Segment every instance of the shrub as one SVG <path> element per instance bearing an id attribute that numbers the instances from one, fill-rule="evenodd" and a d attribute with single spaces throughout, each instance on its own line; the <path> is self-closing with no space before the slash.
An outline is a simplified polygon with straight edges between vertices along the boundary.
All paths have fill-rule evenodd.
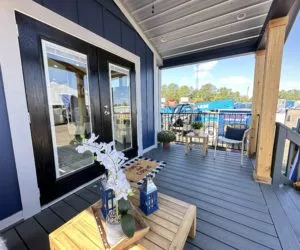
<path id="1" fill-rule="evenodd" d="M 162 143 L 169 143 L 176 140 L 176 136 L 174 132 L 173 131 L 169 131 L 165 130 L 160 132 L 159 132 L 157 136 L 158 141 Z"/>
<path id="2" fill-rule="evenodd" d="M 194 122 L 191 124 L 191 125 L 193 129 L 201 129 L 203 127 L 203 123 L 198 121 Z"/>

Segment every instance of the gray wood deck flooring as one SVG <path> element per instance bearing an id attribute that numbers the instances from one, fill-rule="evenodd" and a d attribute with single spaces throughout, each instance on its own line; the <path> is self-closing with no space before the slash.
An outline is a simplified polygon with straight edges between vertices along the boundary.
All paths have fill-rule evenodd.
<path id="1" fill-rule="evenodd" d="M 239 166 L 239 154 L 218 151 L 216 160 L 212 158 L 213 151 L 209 151 L 208 157 L 202 158 L 197 150 L 193 150 L 186 156 L 182 145 L 172 145 L 170 150 L 164 151 L 159 148 L 149 152 L 144 156 L 159 160 L 167 161 L 167 165 L 158 175 L 155 180 L 160 192 L 167 194 L 193 204 L 197 205 L 197 239 L 187 241 L 185 248 L 193 250 L 204 249 L 300 249 L 300 194 L 288 187 L 275 190 L 271 186 L 259 185 L 252 180 L 252 164 L 246 157 L 244 167 Z M 2 232 L 9 249 L 49 249 L 48 234 L 54 230 L 99 199 L 99 186 L 95 182 L 44 210 L 35 216 L 17 225 Z"/>

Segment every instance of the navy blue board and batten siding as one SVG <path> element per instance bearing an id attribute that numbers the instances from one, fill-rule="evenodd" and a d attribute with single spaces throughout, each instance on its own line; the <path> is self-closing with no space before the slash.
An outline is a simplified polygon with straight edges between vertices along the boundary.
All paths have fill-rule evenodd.
<path id="1" fill-rule="evenodd" d="M 18 212 L 22 209 L 18 183 L 15 162 L 13 151 L 10 129 L 9 125 L 7 108 L 6 104 L 3 83 L 2 78 L 1 67 L 0 69 L 0 119 L 1 123 L 0 128 L 0 136 L 1 140 L 0 147 L 0 221 Z"/>
<path id="2" fill-rule="evenodd" d="M 142 126 L 143 136 L 142 140 L 144 149 L 154 145 L 155 140 L 154 121 L 154 75 L 153 54 L 144 41 L 134 29 L 121 11 L 114 2 L 113 0 L 36 0 L 34 1 L 66 18 L 99 35 L 133 53 L 140 57 L 141 63 L 141 89 L 142 111 Z"/>

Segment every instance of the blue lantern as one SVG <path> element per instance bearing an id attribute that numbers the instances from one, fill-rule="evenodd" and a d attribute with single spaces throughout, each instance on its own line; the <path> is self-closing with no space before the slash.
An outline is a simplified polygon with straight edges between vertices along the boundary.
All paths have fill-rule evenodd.
<path id="1" fill-rule="evenodd" d="M 110 211 L 115 209 L 116 207 L 116 201 L 114 191 L 111 189 L 106 189 L 106 179 L 102 178 L 100 184 L 101 182 L 101 195 L 102 205 L 101 210 L 104 218 L 106 218 L 107 215 Z"/>
<path id="2" fill-rule="evenodd" d="M 152 179 L 152 175 L 148 175 L 141 188 L 140 193 L 140 209 L 146 214 L 144 215 L 149 215 L 154 212 L 158 209 L 158 193 L 157 188 Z"/>

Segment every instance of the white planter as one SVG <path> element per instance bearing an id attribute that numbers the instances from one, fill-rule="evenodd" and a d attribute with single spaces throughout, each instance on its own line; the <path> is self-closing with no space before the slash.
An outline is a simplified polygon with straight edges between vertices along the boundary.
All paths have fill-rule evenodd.
<path id="1" fill-rule="evenodd" d="M 117 243 L 121 240 L 126 237 L 125 234 L 124 234 L 120 223 L 118 224 L 111 224 L 107 222 L 106 225 L 106 233 L 107 241 L 110 245 L 111 246 L 115 245 Z"/>
<path id="2" fill-rule="evenodd" d="M 201 129 L 193 129 L 193 131 L 195 135 L 199 135 L 201 133 Z"/>

